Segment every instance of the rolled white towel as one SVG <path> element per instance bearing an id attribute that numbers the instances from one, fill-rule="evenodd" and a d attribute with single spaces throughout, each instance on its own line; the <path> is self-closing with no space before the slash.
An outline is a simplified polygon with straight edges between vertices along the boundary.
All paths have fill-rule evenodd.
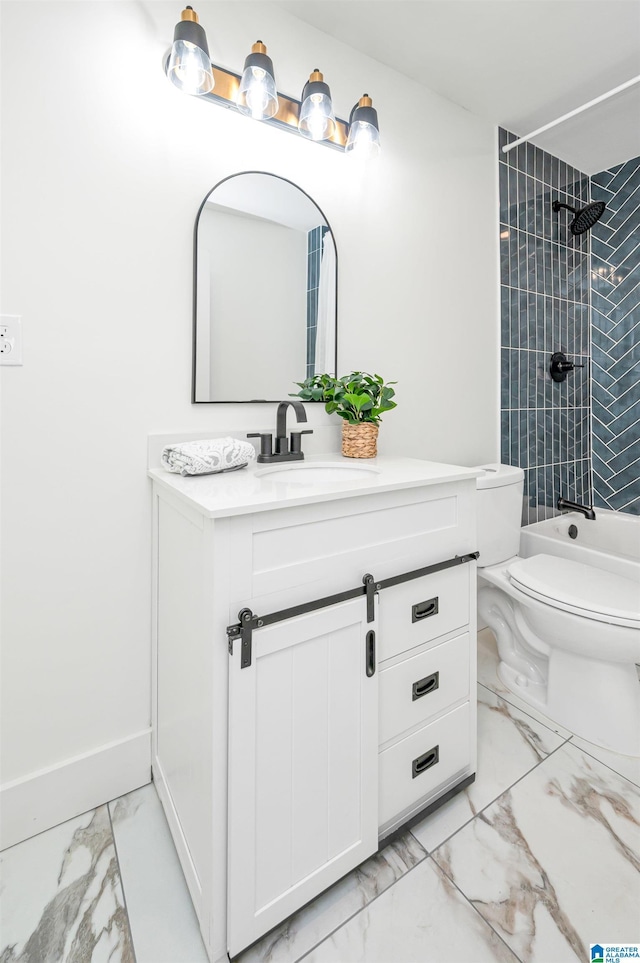
<path id="1" fill-rule="evenodd" d="M 243 468 L 257 457 L 252 443 L 228 436 L 223 438 L 199 440 L 167 446 L 162 450 L 161 463 L 166 470 L 186 476 L 224 472 Z"/>

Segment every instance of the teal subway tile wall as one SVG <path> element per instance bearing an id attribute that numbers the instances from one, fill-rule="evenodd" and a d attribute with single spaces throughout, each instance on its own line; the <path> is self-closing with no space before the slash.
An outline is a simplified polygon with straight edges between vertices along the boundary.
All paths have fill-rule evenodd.
<path id="1" fill-rule="evenodd" d="M 307 343 L 306 376 L 311 377 L 316 373 L 315 368 L 316 338 L 318 311 L 318 301 L 324 237 L 328 230 L 326 226 L 321 225 L 308 232 L 307 275 Z"/>
<path id="2" fill-rule="evenodd" d="M 499 151 L 501 325 L 501 462 L 521 466 L 525 474 L 523 525 L 553 515 L 559 495 L 584 504 L 591 503 L 590 389 L 590 238 L 589 233 L 573 236 L 569 228 L 572 215 L 564 209 L 555 215 L 551 207 L 554 200 L 580 207 L 589 201 L 589 176 L 531 144 L 523 144 L 506 154 Z M 577 366 L 562 383 L 552 381 L 549 370 L 552 353 L 563 351 Z M 498 132 L 500 148 L 517 137 L 502 129 Z"/>

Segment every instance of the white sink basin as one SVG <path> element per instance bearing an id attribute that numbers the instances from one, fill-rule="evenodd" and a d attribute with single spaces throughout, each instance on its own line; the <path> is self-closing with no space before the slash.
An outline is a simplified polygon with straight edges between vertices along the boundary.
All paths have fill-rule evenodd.
<path id="1" fill-rule="evenodd" d="M 380 473 L 379 469 L 369 466 L 347 465 L 332 463 L 302 464 L 298 463 L 263 469 L 256 472 L 256 476 L 261 478 L 265 481 L 270 481 L 291 484 L 323 484 L 356 480 L 364 481 L 372 476 Z"/>

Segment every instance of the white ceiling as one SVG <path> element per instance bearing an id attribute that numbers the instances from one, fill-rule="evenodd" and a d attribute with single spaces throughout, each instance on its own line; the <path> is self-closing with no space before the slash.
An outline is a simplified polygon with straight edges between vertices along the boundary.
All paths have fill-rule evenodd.
<path id="1" fill-rule="evenodd" d="M 640 0 L 280 0 L 280 5 L 295 16 L 410 77 L 469 110 L 521 135 L 525 134 L 640 74 Z M 534 142 L 587 173 L 594 173 L 640 155 L 640 84 L 538 138 Z"/>

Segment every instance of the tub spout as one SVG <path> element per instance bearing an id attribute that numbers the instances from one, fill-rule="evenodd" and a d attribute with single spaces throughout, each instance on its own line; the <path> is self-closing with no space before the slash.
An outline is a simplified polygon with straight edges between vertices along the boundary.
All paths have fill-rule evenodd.
<path id="1" fill-rule="evenodd" d="M 585 518 L 591 520 L 596 520 L 595 512 L 592 506 L 584 506 L 561 497 L 559 497 L 557 503 L 558 510 L 566 510 L 578 512 L 584 515 Z"/>

